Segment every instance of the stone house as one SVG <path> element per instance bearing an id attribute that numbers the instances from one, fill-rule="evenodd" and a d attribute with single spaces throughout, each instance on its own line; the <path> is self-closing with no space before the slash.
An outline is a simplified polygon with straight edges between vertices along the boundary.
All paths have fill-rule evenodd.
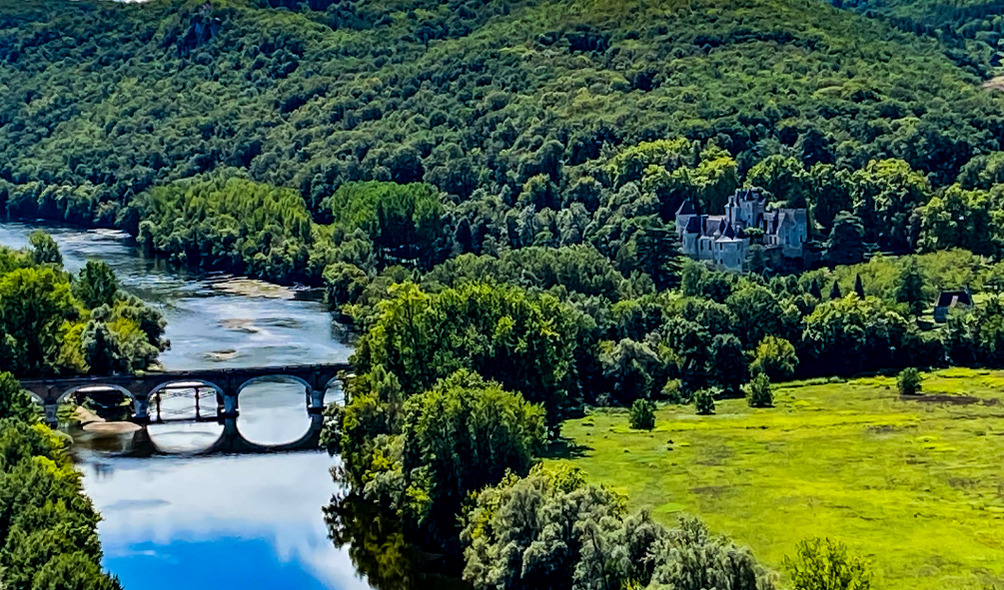
<path id="1" fill-rule="evenodd" d="M 682 254 L 696 260 L 708 260 L 730 271 L 743 272 L 750 245 L 747 230 L 755 228 L 763 232 L 763 245 L 768 256 L 798 259 L 803 258 L 808 237 L 808 218 L 806 209 L 785 208 L 766 210 L 766 201 L 759 189 L 739 189 L 730 196 L 723 215 L 701 215 L 690 200 L 685 201 L 676 213 L 676 232 L 680 240 Z"/>

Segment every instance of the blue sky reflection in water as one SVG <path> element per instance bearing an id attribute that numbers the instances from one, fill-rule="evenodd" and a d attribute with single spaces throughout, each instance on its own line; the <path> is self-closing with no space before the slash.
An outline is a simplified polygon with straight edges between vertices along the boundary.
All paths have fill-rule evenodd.
<path id="1" fill-rule="evenodd" d="M 332 463 L 325 454 L 306 454 L 186 459 L 116 459 L 107 463 L 93 457 L 84 467 L 88 493 L 101 509 L 104 518 L 100 528 L 107 568 L 117 574 L 127 589 L 196 588 L 289 589 L 318 590 L 367 588 L 357 577 L 346 553 L 333 550 L 319 511 L 326 498 L 319 498 L 318 490 L 333 490 L 327 469 Z"/>
<path id="2" fill-rule="evenodd" d="M 85 439 L 76 446 L 86 490 L 105 519 L 98 525 L 108 570 L 119 576 L 126 590 L 200 590 L 241 589 L 352 590 L 369 587 L 356 574 L 346 553 L 331 546 L 320 509 L 336 490 L 328 471 L 334 461 L 322 452 L 262 456 L 130 459 L 113 457 L 90 449 Z M 191 274 L 142 258 L 120 232 L 47 227 L 61 247 L 67 269 L 78 270 L 90 256 L 103 259 L 113 267 L 125 288 L 162 310 L 168 322 L 167 336 L 173 345 L 160 359 L 169 370 L 346 361 L 352 350 L 340 342 L 322 303 L 296 299 L 291 291 L 220 275 Z M 242 395 L 238 427 L 246 438 L 264 444 L 287 442 L 305 433 L 308 423 L 302 391 L 288 383 L 264 383 L 251 386 Z M 188 452 L 207 447 L 218 437 L 222 427 L 213 423 L 152 425 L 150 437 L 161 448 Z M 33 227 L 17 223 L 0 223 L 0 245 L 23 248 Z M 184 400 L 173 400 L 179 410 L 184 408 Z"/>

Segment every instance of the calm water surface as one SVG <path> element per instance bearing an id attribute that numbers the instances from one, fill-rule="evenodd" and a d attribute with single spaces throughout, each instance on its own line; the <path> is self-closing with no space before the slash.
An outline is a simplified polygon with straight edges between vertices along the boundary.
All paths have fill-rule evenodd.
<path id="1" fill-rule="evenodd" d="M 322 452 L 256 456 L 123 458 L 99 451 L 84 437 L 75 445 L 86 490 L 104 517 L 99 529 L 105 555 L 104 566 L 118 576 L 127 590 L 217 590 L 221 588 L 323 590 L 369 588 L 355 571 L 345 551 L 334 548 L 327 536 L 321 510 L 336 490 L 328 472 L 334 460 Z M 221 275 L 188 274 L 142 258 L 123 233 L 46 227 L 60 245 L 66 267 L 76 272 L 88 258 L 101 258 L 113 267 L 124 288 L 161 310 L 168 322 L 167 335 L 173 347 L 160 356 L 165 368 L 173 370 L 347 361 L 352 349 L 339 341 L 339 332 L 321 303 L 297 298 L 289 291 Z M 254 385 L 242 394 L 238 427 L 248 440 L 268 444 L 293 441 L 306 432 L 309 421 L 304 405 L 302 388 L 283 383 Z M 207 447 L 220 435 L 221 427 L 215 424 L 150 425 L 150 437 L 162 448 L 184 451 Z M 34 226 L 17 223 L 0 223 L 0 245 L 23 247 Z M 194 411 L 190 399 L 165 402 L 163 408 L 181 414 Z"/>

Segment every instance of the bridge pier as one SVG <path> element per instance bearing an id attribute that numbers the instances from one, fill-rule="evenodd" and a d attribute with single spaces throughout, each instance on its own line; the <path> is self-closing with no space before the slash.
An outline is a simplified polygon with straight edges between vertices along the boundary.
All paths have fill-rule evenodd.
<path id="1" fill-rule="evenodd" d="M 149 398 L 140 398 L 136 397 L 134 401 L 134 417 L 133 421 L 138 424 L 150 424 L 149 411 Z"/>
<path id="2" fill-rule="evenodd" d="M 50 404 L 44 404 L 45 416 L 45 423 L 49 426 L 53 428 L 58 427 L 58 404 L 54 403 Z"/>
<path id="3" fill-rule="evenodd" d="M 222 418 L 235 418 L 239 415 L 238 402 L 238 396 L 227 393 L 223 395 L 223 412 L 218 416 Z"/>
<path id="4" fill-rule="evenodd" d="M 314 415 L 323 413 L 324 409 L 324 403 L 325 391 L 314 390 L 309 392 L 307 399 L 307 408 L 308 414 Z"/>

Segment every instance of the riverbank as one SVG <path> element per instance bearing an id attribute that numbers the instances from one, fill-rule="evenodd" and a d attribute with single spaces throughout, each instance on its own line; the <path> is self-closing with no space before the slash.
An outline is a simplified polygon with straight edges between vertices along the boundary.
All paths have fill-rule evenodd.
<path id="1" fill-rule="evenodd" d="M 779 570 L 784 556 L 793 554 L 796 542 L 813 536 L 839 539 L 872 562 L 876 587 L 901 590 L 998 586 L 1004 583 L 1004 499 L 1000 466 L 1004 458 L 1004 425 L 1000 421 L 1000 407 L 1004 400 L 1004 372 L 951 369 L 925 375 L 922 397 L 902 398 L 897 394 L 895 378 L 879 377 L 832 382 L 823 380 L 779 385 L 775 391 L 775 409 L 750 409 L 743 400 L 719 401 L 714 416 L 695 416 L 692 407 L 663 406 L 658 411 L 654 431 L 630 430 L 626 411 L 598 410 L 583 418 L 566 422 L 562 431 L 571 443 L 566 458 L 556 459 L 582 468 L 593 479 L 627 493 L 632 508 L 650 508 L 657 519 L 670 524 L 680 514 L 696 514 L 716 531 L 749 545 L 760 560 Z"/>

